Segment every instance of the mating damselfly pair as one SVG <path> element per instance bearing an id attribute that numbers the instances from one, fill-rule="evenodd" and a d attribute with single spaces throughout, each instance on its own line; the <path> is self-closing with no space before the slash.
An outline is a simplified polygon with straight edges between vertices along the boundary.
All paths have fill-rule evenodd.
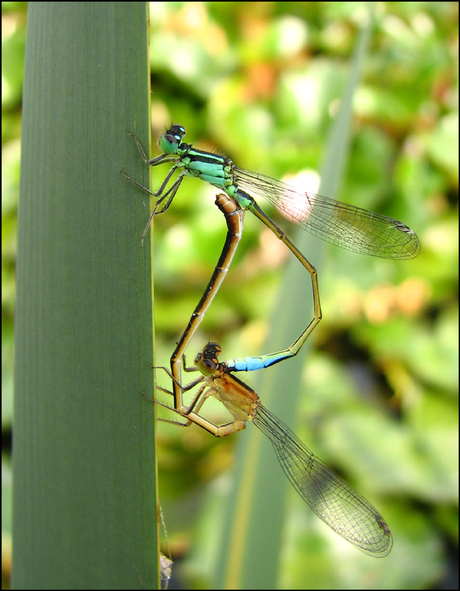
<path id="1" fill-rule="evenodd" d="M 321 311 L 316 270 L 272 219 L 265 214 L 253 198 L 262 196 L 272 203 L 288 218 L 321 239 L 354 252 L 385 258 L 408 259 L 416 257 L 420 249 L 418 238 L 412 230 L 397 220 L 321 196 L 299 191 L 272 178 L 239 168 L 230 159 L 194 148 L 182 141 L 186 131 L 181 125 L 173 125 L 158 141 L 164 154 L 149 160 L 137 138 L 132 134 L 145 163 L 152 166 L 171 162 L 171 168 L 157 192 L 153 193 L 122 172 L 132 182 L 155 198 L 156 202 L 142 236 L 142 242 L 153 217 L 167 211 L 185 176 L 197 177 L 226 193 L 217 197 L 216 204 L 225 216 L 228 229 L 226 242 L 212 277 L 171 358 L 172 393 L 174 400 L 173 411 L 187 419 L 187 425 L 194 422 L 218 437 L 229 435 L 244 428 L 247 421 L 254 422 L 271 440 L 284 472 L 301 496 L 319 517 L 340 535 L 368 554 L 378 557 L 386 556 L 392 548 L 392 538 L 389 528 L 379 513 L 362 497 L 312 454 L 289 428 L 262 406 L 256 392 L 231 374 L 238 371 L 248 371 L 265 368 L 296 355 L 321 318 Z M 221 347 L 210 342 L 195 359 L 195 366 L 187 370 L 201 372 L 201 377 L 184 387 L 181 380 L 181 367 L 185 365 L 184 352 L 225 277 L 242 234 L 244 212 L 248 209 L 259 218 L 294 254 L 311 276 L 314 314 L 313 318 L 294 343 L 284 350 L 260 356 L 233 359 L 221 364 L 217 359 Z M 215 425 L 198 413 L 209 395 L 221 400 L 234 418 L 226 425 Z M 203 382 L 190 405 L 183 404 L 183 394 Z M 179 175 L 173 180 L 176 170 Z"/>

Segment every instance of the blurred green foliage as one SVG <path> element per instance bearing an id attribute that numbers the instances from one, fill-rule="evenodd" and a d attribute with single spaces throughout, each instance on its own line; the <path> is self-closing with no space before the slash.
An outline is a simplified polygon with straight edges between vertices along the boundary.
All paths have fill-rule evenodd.
<path id="1" fill-rule="evenodd" d="M 423 249 L 414 261 L 373 260 L 328 246 L 324 260 L 316 261 L 314 251 L 306 255 L 318 269 L 323 319 L 310 340 L 315 346 L 304 370 L 305 399 L 297 433 L 318 455 L 340 471 L 363 495 L 370 491 L 393 531 L 396 545 L 387 560 L 374 562 L 353 549 L 345 555 L 312 519 L 299 499 L 292 497 L 292 515 L 279 584 L 286 587 L 426 587 L 447 585 L 457 552 L 458 490 L 458 3 L 383 3 L 376 3 L 370 48 L 355 99 L 353 141 L 341 200 L 400 219 L 417 232 Z M 350 71 L 350 58 L 367 12 L 365 3 L 260 2 L 256 3 L 156 3 L 151 4 L 152 127 L 157 136 L 172 122 L 185 125 L 187 142 L 224 152 L 240 166 L 285 180 L 302 172 L 314 178 L 321 164 L 324 146 Z M 220 441 L 194 427 L 186 430 L 163 424 L 160 436 L 160 492 L 173 558 L 187 557 L 186 568 L 176 570 L 185 586 L 209 585 L 209 570 L 214 564 L 213 542 L 236 437 Z M 184 182 L 168 213 L 155 219 L 155 299 L 158 365 L 165 365 L 210 276 L 226 235 L 223 220 L 212 204 L 215 191 L 193 179 Z M 223 358 L 261 353 L 287 252 L 283 246 L 248 213 L 243 238 L 230 273 L 188 353 L 191 359 L 209 338 L 222 344 Z M 2 426 L 5 439 L 11 431 L 16 208 L 19 176 L 21 92 L 26 13 L 24 3 L 3 3 L 2 334 L 3 353 Z M 226 414 L 210 400 L 208 411 L 215 422 Z M 157 187 L 166 173 L 166 166 L 153 172 L 153 188 Z M 7 456 L 2 470 L 10 470 Z"/>

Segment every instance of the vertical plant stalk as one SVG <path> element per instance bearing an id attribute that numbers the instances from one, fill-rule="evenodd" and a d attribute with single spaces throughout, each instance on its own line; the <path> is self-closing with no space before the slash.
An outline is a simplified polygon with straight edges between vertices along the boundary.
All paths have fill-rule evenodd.
<path id="1" fill-rule="evenodd" d="M 152 361 L 153 357 L 150 243 L 140 249 L 140 234 L 150 211 L 133 186 L 118 173 L 122 166 L 145 184 L 149 176 L 124 128 L 129 127 L 148 145 L 149 131 L 148 7 L 146 3 L 30 3 L 28 9 L 24 90 L 18 243 L 14 438 L 13 543 L 13 586 L 17 588 L 158 588 L 158 548 L 154 406 L 141 395 L 153 390 Z"/>

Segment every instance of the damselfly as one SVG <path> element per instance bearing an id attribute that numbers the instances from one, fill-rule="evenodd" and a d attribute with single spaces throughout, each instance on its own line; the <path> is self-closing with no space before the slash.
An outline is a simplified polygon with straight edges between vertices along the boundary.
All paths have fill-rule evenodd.
<path id="1" fill-rule="evenodd" d="M 384 519 L 373 506 L 311 452 L 292 430 L 263 406 L 257 393 L 232 374 L 235 370 L 217 359 L 222 349 L 215 343 L 208 343 L 195 359 L 195 366 L 191 368 L 183 367 L 187 371 L 200 371 L 202 375 L 184 388 L 178 383 L 181 399 L 177 409 L 155 401 L 188 420 L 184 423 L 160 419 L 167 422 L 184 426 L 195 423 L 219 438 L 230 435 L 245 428 L 246 422 L 250 421 L 270 439 L 284 473 L 299 494 L 315 513 L 322 520 L 338 534 L 364 552 L 375 557 L 384 557 L 391 551 L 393 540 L 390 530 Z M 217 426 L 198 413 L 209 395 L 223 403 L 233 417 L 233 421 Z M 182 395 L 202 383 L 189 406 L 183 404 Z M 169 390 L 159 387 L 162 391 L 172 394 Z M 172 377 L 167 369 L 163 368 Z"/>
<path id="2" fill-rule="evenodd" d="M 172 162 L 172 166 L 157 192 L 152 192 L 121 171 L 126 178 L 157 200 L 142 235 L 143 241 L 153 217 L 167 211 L 185 176 L 196 177 L 222 190 L 235 201 L 240 209 L 248 209 L 266 225 L 294 254 L 310 275 L 312 283 L 314 317 L 298 338 L 287 349 L 271 354 L 235 360 L 235 369 L 249 371 L 269 366 L 296 355 L 321 318 L 321 310 L 316 270 L 272 219 L 264 213 L 253 197 L 263 197 L 276 206 L 286 217 L 314 235 L 328 242 L 357 253 L 385 258 L 402 259 L 414 258 L 421 251 L 417 235 L 403 223 L 388 217 L 308 192 L 300 192 L 286 184 L 266 176 L 239 168 L 231 160 L 220 155 L 196 149 L 181 141 L 186 133 L 182 125 L 173 125 L 160 137 L 159 144 L 164 154 L 152 159 L 148 159 L 137 137 L 128 131 L 135 141 L 145 163 L 151 166 Z M 175 181 L 171 180 L 177 170 L 179 174 Z"/>

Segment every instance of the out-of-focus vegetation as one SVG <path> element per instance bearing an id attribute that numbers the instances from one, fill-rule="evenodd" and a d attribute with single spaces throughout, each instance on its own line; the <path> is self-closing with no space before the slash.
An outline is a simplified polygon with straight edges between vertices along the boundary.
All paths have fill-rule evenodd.
<path id="1" fill-rule="evenodd" d="M 324 318 L 310 339 L 315 346 L 307 360 L 304 375 L 305 401 L 295 430 L 317 455 L 342 472 L 355 488 L 376 502 L 391 526 L 396 543 L 388 559 L 373 562 L 353 549 L 346 553 L 314 520 L 305 521 L 307 510 L 293 494 L 292 519 L 285 536 L 286 548 L 279 583 L 287 587 L 446 587 L 455 573 L 458 539 L 458 78 L 458 3 L 376 3 L 369 51 L 355 98 L 353 141 L 341 200 L 400 219 L 417 232 L 423 249 L 414 261 L 373 260 L 328 246 L 320 261 L 305 253 L 318 270 Z M 223 152 L 242 167 L 285 180 L 302 173 L 309 179 L 319 170 L 327 138 L 349 74 L 351 56 L 368 9 L 364 3 L 160 3 L 151 3 L 152 127 L 157 136 L 172 122 L 186 126 L 185 141 Z M 186 430 L 163 424 L 160 439 L 160 492 L 173 560 L 185 559 L 184 568 L 172 565 L 184 585 L 209 585 L 222 489 L 226 488 L 236 436 L 220 441 L 195 427 Z M 213 204 L 215 191 L 193 179 L 185 181 L 167 213 L 155 219 L 155 297 L 157 365 L 165 365 L 209 279 L 223 243 L 225 224 Z M 221 343 L 224 358 L 264 353 L 263 344 L 287 254 L 285 248 L 248 213 L 243 238 L 230 273 L 188 352 L 190 360 L 209 338 Z M 21 95 L 26 13 L 24 4 L 3 3 L 3 178 L 2 186 L 3 372 L 2 421 L 4 442 L 8 440 L 12 427 L 14 280 L 16 245 L 16 213 L 19 175 Z M 10 529 L 9 504 L 10 452 L 3 453 L 3 536 L 7 543 Z M 210 401 L 209 414 L 217 422 L 226 415 Z M 153 171 L 153 188 L 158 187 L 168 168 Z M 299 324 L 307 315 L 299 310 Z"/>

